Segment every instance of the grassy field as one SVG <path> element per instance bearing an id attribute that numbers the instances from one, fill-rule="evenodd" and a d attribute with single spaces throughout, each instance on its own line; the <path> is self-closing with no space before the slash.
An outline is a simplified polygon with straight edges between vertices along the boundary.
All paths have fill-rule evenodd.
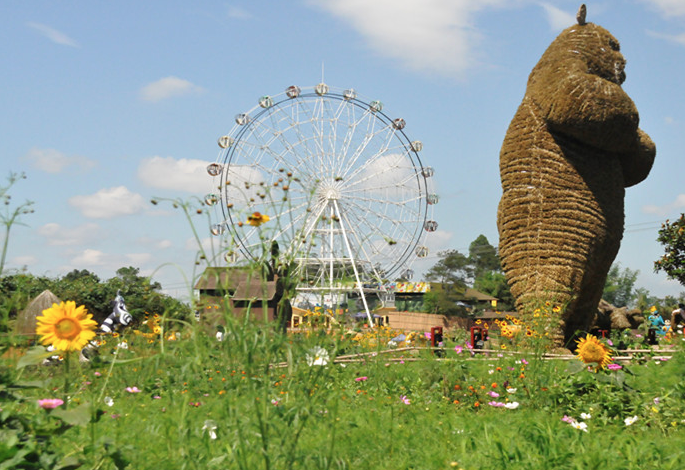
<path id="1" fill-rule="evenodd" d="M 613 370 L 591 371 L 577 359 L 544 359 L 532 352 L 504 350 L 487 354 L 472 354 L 461 338 L 446 339 L 441 355 L 424 349 L 386 352 L 387 330 L 382 337 L 340 331 L 289 335 L 230 321 L 223 342 L 204 334 L 195 326 L 158 320 L 159 334 L 137 330 L 103 337 L 98 353 L 90 362 L 80 363 L 75 353 L 42 366 L 44 348 L 31 348 L 10 338 L 3 345 L 0 393 L 0 469 L 18 468 L 159 469 L 496 469 L 681 469 L 685 467 L 685 359 L 679 342 L 674 343 L 670 359 L 641 355 Z M 37 400 L 59 398 L 65 403 L 53 409 L 42 409 Z"/>

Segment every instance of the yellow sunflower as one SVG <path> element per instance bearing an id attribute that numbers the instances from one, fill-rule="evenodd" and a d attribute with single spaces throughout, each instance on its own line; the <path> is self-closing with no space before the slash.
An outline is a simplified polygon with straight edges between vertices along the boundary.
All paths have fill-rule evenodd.
<path id="1" fill-rule="evenodd" d="M 84 306 L 76 307 L 75 301 L 67 301 L 59 304 L 53 303 L 52 307 L 43 310 L 42 315 L 36 318 L 37 322 L 36 334 L 41 336 L 40 341 L 45 345 L 51 345 L 58 350 L 68 352 L 82 349 L 95 335 L 94 329 L 98 325 L 87 312 Z"/>
<path id="2" fill-rule="evenodd" d="M 248 215 L 247 222 L 249 225 L 257 227 L 269 221 L 270 219 L 269 215 L 262 214 L 259 212 L 254 212 L 254 213 L 249 216 Z"/>
<path id="3" fill-rule="evenodd" d="M 611 351 L 593 335 L 589 334 L 584 338 L 577 340 L 578 346 L 575 352 L 577 353 L 578 359 L 587 364 L 596 364 L 600 368 L 605 368 L 611 361 L 612 363 Z"/>

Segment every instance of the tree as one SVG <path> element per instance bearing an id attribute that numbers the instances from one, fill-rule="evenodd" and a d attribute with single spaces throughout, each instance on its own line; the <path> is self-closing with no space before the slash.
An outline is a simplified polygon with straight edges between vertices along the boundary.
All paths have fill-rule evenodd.
<path id="1" fill-rule="evenodd" d="M 665 247 L 665 254 L 658 260 L 654 262 L 654 271 L 658 272 L 663 270 L 669 278 L 674 279 L 685 286 L 685 214 L 681 214 L 680 218 L 671 223 L 668 219 L 662 225 L 658 233 L 657 241 Z"/>
<path id="2" fill-rule="evenodd" d="M 500 271 L 487 271 L 477 278 L 474 282 L 473 288 L 479 291 L 490 295 L 498 299 L 497 309 L 501 311 L 506 311 L 514 309 L 514 301 L 508 284 L 506 280 L 506 276 Z"/>
<path id="3" fill-rule="evenodd" d="M 490 244 L 487 238 L 481 234 L 469 245 L 469 262 L 473 270 L 473 274 L 476 280 L 485 273 L 495 271 L 501 271 L 501 266 L 499 257 L 496 248 Z"/>
<path id="4" fill-rule="evenodd" d="M 604 288 L 602 297 L 604 300 L 617 307 L 624 307 L 630 305 L 635 299 L 634 287 L 639 271 L 626 268 L 621 271 L 620 263 L 613 264 L 608 273 Z"/>
<path id="5" fill-rule="evenodd" d="M 466 282 L 473 274 L 473 270 L 467 257 L 456 250 L 448 250 L 439 253 L 440 259 L 434 266 L 430 268 L 426 274 L 426 280 L 437 283 L 434 294 L 430 295 L 427 303 L 432 306 L 433 312 L 448 315 L 463 313 L 463 308 L 459 307 L 456 302 L 463 300 L 463 296 L 466 289 Z"/>

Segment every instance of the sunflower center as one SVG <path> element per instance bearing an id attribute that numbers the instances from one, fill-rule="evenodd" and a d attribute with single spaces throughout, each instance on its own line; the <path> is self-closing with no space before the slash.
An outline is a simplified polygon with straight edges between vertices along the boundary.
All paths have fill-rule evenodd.
<path id="1" fill-rule="evenodd" d="M 72 340 L 78 336 L 82 330 L 81 326 L 79 322 L 71 318 L 66 317 L 59 320 L 55 325 L 55 335 L 61 339 Z"/>
<path id="2" fill-rule="evenodd" d="M 601 363 L 604 359 L 606 355 L 605 349 L 600 345 L 593 343 L 586 343 L 582 349 L 579 353 L 583 359 L 586 363 L 591 362 Z"/>

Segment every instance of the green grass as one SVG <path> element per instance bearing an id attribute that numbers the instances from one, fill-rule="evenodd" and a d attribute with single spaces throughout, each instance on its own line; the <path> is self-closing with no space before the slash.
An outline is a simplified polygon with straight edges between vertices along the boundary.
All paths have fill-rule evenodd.
<path id="1" fill-rule="evenodd" d="M 230 322 L 225 341 L 219 342 L 187 324 L 178 341 L 152 341 L 126 332 L 129 349 L 116 349 L 117 338 L 110 338 L 91 363 L 79 364 L 72 358 L 67 377 L 65 363 L 17 368 L 17 359 L 2 359 L 0 468 L 62 468 L 197 469 L 466 469 L 680 469 L 685 461 L 685 382 L 682 377 L 685 358 L 679 350 L 670 361 L 658 363 L 648 358 L 612 372 L 591 373 L 577 361 L 545 360 L 510 354 L 471 357 L 467 350 L 457 355 L 454 342 L 446 344 L 446 356 L 440 360 L 426 351 L 368 356 L 361 362 L 333 363 L 336 356 L 360 351 L 360 347 L 342 334 L 283 336 L 268 329 Z M 69 397 L 64 408 L 50 412 L 37 407 L 37 398 L 63 398 L 67 388 Z M 326 366 L 307 365 L 307 354 L 316 346 L 325 348 L 330 356 Z M 586 433 L 561 420 L 566 414 L 580 421 L 580 413 L 589 413 Z M 489 406 L 488 401 L 519 402 L 516 409 Z M 626 427 L 624 418 L 638 416 L 636 423 Z M 113 400 L 112 407 L 105 404 L 105 396 Z M 127 392 L 126 387 L 136 387 L 140 392 Z"/>

